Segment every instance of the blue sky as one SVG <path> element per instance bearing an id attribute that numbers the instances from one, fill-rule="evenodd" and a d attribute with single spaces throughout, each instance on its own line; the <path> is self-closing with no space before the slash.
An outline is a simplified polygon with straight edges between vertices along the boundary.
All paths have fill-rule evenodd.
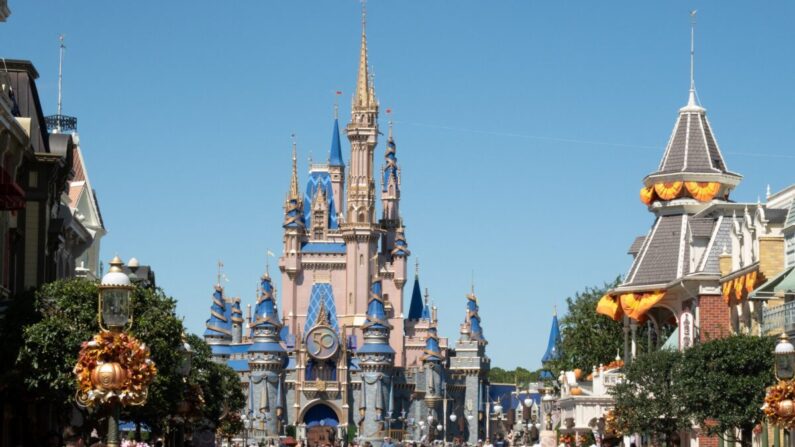
<path id="1" fill-rule="evenodd" d="M 765 7 L 738 1 L 601 2 L 583 1 L 372 1 L 368 4 L 369 48 L 382 110 L 392 108 L 403 182 L 402 208 L 410 249 L 421 261 L 421 282 L 440 309 L 441 335 L 456 338 L 473 269 L 489 353 L 495 366 L 537 368 L 546 344 L 553 307 L 586 286 L 600 284 L 627 270 L 631 258 L 625 253 L 634 237 L 646 232 L 652 219 L 637 197 L 642 178 L 656 167 L 688 88 L 689 10 L 698 8 L 696 83 L 729 168 L 745 176 L 732 198 L 755 202 L 769 183 L 774 191 L 793 183 L 795 46 L 795 4 L 780 1 Z M 156 269 L 158 284 L 176 298 L 189 329 L 200 332 L 208 313 L 218 258 L 226 264 L 227 292 L 252 303 L 267 248 L 281 252 L 282 201 L 289 185 L 290 133 L 297 133 L 302 179 L 310 152 L 315 161 L 328 157 L 335 90 L 342 90 L 341 119 L 346 123 L 355 79 L 360 27 L 358 1 L 150 1 L 134 2 L 11 0 L 12 17 L 0 27 L 2 56 L 32 60 L 41 74 L 38 85 L 47 114 L 55 111 L 57 93 L 58 33 L 66 34 L 64 113 L 78 117 L 82 145 L 109 233 L 103 241 L 103 257 L 135 257 Z M 384 145 L 378 145 L 376 162 L 380 167 Z"/>

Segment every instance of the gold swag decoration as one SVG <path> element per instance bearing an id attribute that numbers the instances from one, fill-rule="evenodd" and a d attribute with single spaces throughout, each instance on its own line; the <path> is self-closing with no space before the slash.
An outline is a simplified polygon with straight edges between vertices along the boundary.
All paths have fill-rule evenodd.
<path id="1" fill-rule="evenodd" d="M 780 426 L 784 428 L 791 429 L 795 428 L 795 381 L 779 381 L 777 384 L 770 387 L 765 398 L 765 404 L 763 408 L 765 414 L 772 425 Z"/>
<path id="2" fill-rule="evenodd" d="M 681 181 L 676 181 L 672 182 L 659 183 L 654 185 L 654 189 L 660 199 L 665 200 L 671 200 L 677 197 L 682 190 L 683 182 Z"/>
<path id="3" fill-rule="evenodd" d="M 654 196 L 654 186 L 645 187 L 645 186 L 640 189 L 640 198 L 642 202 L 646 205 L 650 205 L 652 203 Z"/>
<path id="4" fill-rule="evenodd" d="M 77 381 L 76 401 L 80 406 L 90 407 L 116 400 L 123 405 L 143 405 L 147 398 L 148 387 L 157 374 L 157 369 L 146 346 L 135 338 L 125 333 L 119 333 L 103 330 L 90 341 L 83 343 L 74 371 Z"/>
<path id="5" fill-rule="evenodd" d="M 716 196 L 720 189 L 721 184 L 717 182 L 701 182 L 687 181 L 685 183 L 685 187 L 692 197 L 701 202 L 707 202 L 711 200 Z"/>

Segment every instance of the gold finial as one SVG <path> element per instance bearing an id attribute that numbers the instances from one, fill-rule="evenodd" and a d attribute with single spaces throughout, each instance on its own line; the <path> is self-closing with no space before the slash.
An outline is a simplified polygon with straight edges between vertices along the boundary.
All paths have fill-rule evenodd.
<path id="1" fill-rule="evenodd" d="M 329 319 L 328 314 L 325 308 L 324 300 L 322 297 L 320 300 L 320 306 L 315 324 L 315 326 L 322 325 L 329 325 Z"/>
<path id="2" fill-rule="evenodd" d="M 122 268 L 120 268 L 124 265 L 123 262 L 117 254 L 109 263 L 110 267 L 109 272 L 122 272 Z"/>
<path id="3" fill-rule="evenodd" d="M 356 94 L 354 104 L 355 106 L 366 107 L 370 105 L 370 96 L 368 68 L 367 61 L 366 25 L 366 0 L 362 0 L 362 39 L 361 43 L 359 67 Z"/>
<path id="4" fill-rule="evenodd" d="M 292 142 L 292 173 L 290 191 L 290 197 L 296 200 L 299 196 L 298 189 L 297 159 L 297 146 L 296 142 L 295 133 L 291 134 Z"/>

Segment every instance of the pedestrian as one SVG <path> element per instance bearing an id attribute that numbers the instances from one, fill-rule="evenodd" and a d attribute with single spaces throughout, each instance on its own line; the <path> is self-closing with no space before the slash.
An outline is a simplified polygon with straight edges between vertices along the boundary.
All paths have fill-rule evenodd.
<path id="1" fill-rule="evenodd" d="M 384 447 L 395 447 L 390 437 L 385 437 L 384 439 L 384 443 L 381 445 Z"/>
<path id="2" fill-rule="evenodd" d="M 84 447 L 85 445 L 83 440 L 77 428 L 72 426 L 67 426 L 64 430 L 62 436 L 63 441 L 65 447 Z"/>
<path id="3" fill-rule="evenodd" d="M 485 443 L 484 445 L 483 443 L 483 447 L 493 447 L 495 446 L 491 443 L 491 439 L 490 438 L 486 438 Z M 479 441 L 479 446 L 482 442 L 483 441 Z"/>

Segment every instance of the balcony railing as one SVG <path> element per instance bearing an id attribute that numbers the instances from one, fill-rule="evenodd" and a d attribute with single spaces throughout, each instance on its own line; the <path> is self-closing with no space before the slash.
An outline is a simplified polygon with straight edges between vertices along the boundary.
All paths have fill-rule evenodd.
<path id="1" fill-rule="evenodd" d="M 791 332 L 795 331 L 795 301 L 791 301 L 775 307 L 768 307 L 764 309 L 762 314 L 763 322 L 762 326 L 764 335 L 775 335 L 784 332 Z"/>

